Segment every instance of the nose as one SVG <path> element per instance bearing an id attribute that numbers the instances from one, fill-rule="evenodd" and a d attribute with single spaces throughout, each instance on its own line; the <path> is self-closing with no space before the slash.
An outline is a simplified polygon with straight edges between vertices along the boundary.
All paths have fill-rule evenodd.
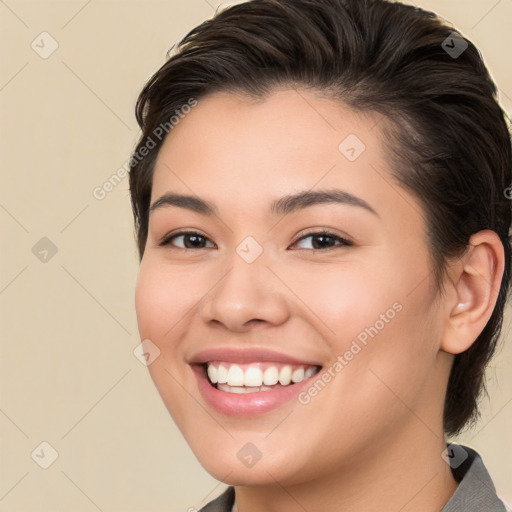
<path id="1" fill-rule="evenodd" d="M 284 286 L 266 266 L 264 258 L 262 257 L 249 264 L 236 254 L 231 261 L 232 265 L 229 269 L 205 297 L 200 309 L 200 316 L 205 323 L 217 326 L 222 326 L 226 329 L 235 332 L 245 332 L 260 324 L 268 324 L 275 326 L 282 324 L 289 318 L 289 306 L 286 300 Z"/>

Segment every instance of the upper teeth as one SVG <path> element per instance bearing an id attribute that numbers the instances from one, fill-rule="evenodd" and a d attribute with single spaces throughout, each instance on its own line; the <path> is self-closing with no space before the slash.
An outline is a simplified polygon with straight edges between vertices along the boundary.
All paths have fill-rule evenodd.
<path id="1" fill-rule="evenodd" d="M 318 371 L 318 368 L 314 366 L 294 365 L 283 365 L 279 363 L 254 363 L 247 365 L 242 365 L 218 362 L 209 362 L 207 365 L 207 373 L 210 381 L 214 384 L 227 384 L 230 386 L 243 386 L 258 387 L 264 385 L 268 386 L 277 384 L 286 385 L 299 382 L 310 377 Z"/>

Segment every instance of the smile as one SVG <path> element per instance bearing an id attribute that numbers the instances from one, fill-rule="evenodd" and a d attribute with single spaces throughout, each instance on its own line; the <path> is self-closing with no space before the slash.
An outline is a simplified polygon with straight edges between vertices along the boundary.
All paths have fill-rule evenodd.
<path id="1" fill-rule="evenodd" d="M 240 364 L 218 361 L 207 362 L 204 366 L 208 380 L 215 388 L 225 392 L 238 394 L 270 391 L 299 383 L 318 373 L 321 367 L 312 365 L 293 365 L 276 362 L 260 362 Z"/>
<path id="2" fill-rule="evenodd" d="M 201 364 L 192 364 L 191 368 L 196 377 L 199 391 L 205 403 L 217 412 L 227 416 L 246 417 L 255 417 L 280 408 L 286 404 L 294 404 L 299 394 L 310 385 L 311 381 L 323 367 L 319 366 L 282 364 L 269 362 L 261 363 L 249 363 L 243 364 L 214 361 Z"/>
<path id="3" fill-rule="evenodd" d="M 218 346 L 205 349 L 189 356 L 186 361 L 194 374 L 203 403 L 216 412 L 230 417 L 255 417 L 296 403 L 298 395 L 310 385 L 315 376 L 323 367 L 317 354 L 306 354 L 302 357 L 295 354 L 280 352 L 263 346 Z"/>

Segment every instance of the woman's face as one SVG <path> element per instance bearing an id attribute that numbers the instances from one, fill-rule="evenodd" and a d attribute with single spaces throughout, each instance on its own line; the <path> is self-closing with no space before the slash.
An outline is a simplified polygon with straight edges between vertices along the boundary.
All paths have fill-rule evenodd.
<path id="1" fill-rule="evenodd" d="M 380 118 L 358 115 L 341 104 L 308 93 L 282 89 L 259 103 L 233 94 L 217 93 L 199 101 L 169 134 L 159 154 L 154 173 L 148 238 L 137 281 L 136 306 L 140 335 L 152 355 L 149 370 L 164 403 L 202 465 L 216 478 L 235 485 L 295 484 L 348 468 L 355 471 L 414 438 L 418 443 L 442 429 L 442 405 L 451 356 L 439 351 L 442 328 L 440 302 L 435 292 L 421 207 L 392 177 L 386 155 L 388 149 L 379 129 Z M 214 386 L 206 375 L 208 366 L 211 379 L 225 381 Z"/>

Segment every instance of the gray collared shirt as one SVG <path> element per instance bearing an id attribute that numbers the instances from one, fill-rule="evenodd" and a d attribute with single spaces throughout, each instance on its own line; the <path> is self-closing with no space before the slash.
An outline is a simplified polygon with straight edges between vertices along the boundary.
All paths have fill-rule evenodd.
<path id="1" fill-rule="evenodd" d="M 461 447 L 468 453 L 468 457 L 461 466 L 451 470 L 455 478 L 459 483 L 458 487 L 450 499 L 441 512 L 506 512 L 507 510 L 502 502 L 498 497 L 492 480 L 481 458 L 477 452 L 466 446 Z"/>
<path id="2" fill-rule="evenodd" d="M 448 502 L 440 512 L 510 512 L 498 497 L 492 480 L 480 456 L 473 449 L 463 446 L 469 457 L 459 466 L 451 469 L 455 478 L 459 484 L 456 490 Z M 234 487 L 230 486 L 218 497 L 203 507 L 199 512 L 231 512 L 235 498 Z"/>

